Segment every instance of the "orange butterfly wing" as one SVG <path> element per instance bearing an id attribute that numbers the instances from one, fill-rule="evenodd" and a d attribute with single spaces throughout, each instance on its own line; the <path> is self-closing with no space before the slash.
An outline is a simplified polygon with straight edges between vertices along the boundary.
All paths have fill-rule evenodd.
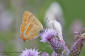
<path id="1" fill-rule="evenodd" d="M 20 37 L 24 39 L 24 40 L 28 40 L 33 39 L 38 36 L 40 32 L 43 28 L 42 24 L 40 22 L 33 14 L 28 11 L 27 10 L 24 14 L 24 15 L 20 29 Z"/>

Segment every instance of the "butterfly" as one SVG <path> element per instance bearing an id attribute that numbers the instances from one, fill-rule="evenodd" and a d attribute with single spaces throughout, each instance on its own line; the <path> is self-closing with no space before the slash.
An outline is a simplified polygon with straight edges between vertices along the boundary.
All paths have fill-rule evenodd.
<path id="1" fill-rule="evenodd" d="M 22 21 L 22 23 L 20 27 L 20 37 L 24 40 L 30 40 L 35 38 L 39 35 L 41 30 L 43 30 L 43 26 L 40 22 L 31 12 L 27 11 L 25 11 Z"/>

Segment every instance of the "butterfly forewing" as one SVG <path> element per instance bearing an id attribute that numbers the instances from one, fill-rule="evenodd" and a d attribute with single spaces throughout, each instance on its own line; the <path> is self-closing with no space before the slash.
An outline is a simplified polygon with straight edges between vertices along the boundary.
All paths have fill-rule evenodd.
<path id="1" fill-rule="evenodd" d="M 40 32 L 43 28 L 42 24 L 40 22 L 33 14 L 28 11 L 27 10 L 24 14 L 24 15 L 20 29 L 20 35 L 23 39 L 28 40 L 33 39 L 38 36 Z"/>

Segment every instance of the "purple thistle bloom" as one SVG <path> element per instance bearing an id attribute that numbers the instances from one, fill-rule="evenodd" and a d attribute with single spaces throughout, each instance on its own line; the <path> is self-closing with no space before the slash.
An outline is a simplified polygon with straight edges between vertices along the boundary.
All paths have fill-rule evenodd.
<path id="1" fill-rule="evenodd" d="M 71 49 L 70 54 L 70 56 L 79 56 L 80 54 L 80 52 L 83 46 L 83 43 L 81 39 L 76 42 L 74 44 Z"/>
<path id="2" fill-rule="evenodd" d="M 70 56 L 79 56 L 82 48 L 83 46 L 83 44 L 85 40 L 85 33 L 81 34 L 80 33 L 79 39 L 75 41 L 73 46 L 72 47 L 70 51 Z"/>
<path id="3" fill-rule="evenodd" d="M 53 37 L 55 34 L 56 36 L 56 31 L 52 29 L 46 29 L 44 33 L 42 34 L 41 35 L 41 42 L 47 42 L 48 40 L 49 39 Z"/>
<path id="4" fill-rule="evenodd" d="M 64 41 L 59 39 L 57 34 L 55 30 L 51 29 L 46 29 L 45 31 L 41 36 L 41 41 L 44 42 L 48 42 L 56 53 L 58 54 L 62 54 L 63 50 L 64 50 L 65 42 Z"/>
<path id="5" fill-rule="evenodd" d="M 42 52 L 40 56 L 48 56 L 50 55 L 46 52 Z"/>
<path id="6" fill-rule="evenodd" d="M 49 40 L 49 42 L 51 45 L 51 46 L 56 53 L 58 54 L 62 54 L 62 53 L 64 49 L 64 45 L 65 45 L 63 41 L 62 40 L 58 40 L 54 38 L 53 38 Z"/>
<path id="7" fill-rule="evenodd" d="M 32 49 L 31 49 L 25 49 L 21 54 L 21 56 L 39 56 L 40 51 L 39 53 L 38 50 Z"/>

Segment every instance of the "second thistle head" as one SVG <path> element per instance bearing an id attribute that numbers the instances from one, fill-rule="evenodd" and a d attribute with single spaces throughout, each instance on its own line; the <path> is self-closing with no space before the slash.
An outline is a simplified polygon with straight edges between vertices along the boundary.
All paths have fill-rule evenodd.
<path id="1" fill-rule="evenodd" d="M 21 54 L 20 56 L 39 56 L 40 52 L 38 50 L 34 49 L 25 49 Z"/>
<path id="2" fill-rule="evenodd" d="M 79 32 L 81 33 L 77 36 L 80 38 L 76 39 L 76 40 L 72 46 L 71 50 L 70 51 L 70 56 L 79 56 L 83 47 L 83 43 L 85 42 L 85 32 Z"/>

